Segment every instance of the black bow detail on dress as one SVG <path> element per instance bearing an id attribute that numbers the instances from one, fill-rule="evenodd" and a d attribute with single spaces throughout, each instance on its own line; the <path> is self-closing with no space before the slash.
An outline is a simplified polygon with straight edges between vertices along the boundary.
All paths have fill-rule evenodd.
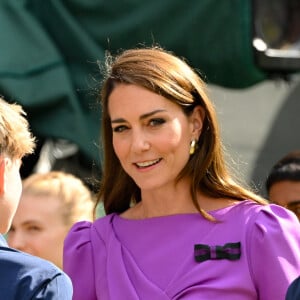
<path id="1" fill-rule="evenodd" d="M 240 242 L 236 242 L 238 243 L 226 243 L 225 245 L 221 246 L 211 246 L 204 244 L 195 244 L 194 247 L 194 251 L 195 259 L 197 262 L 201 262 L 212 259 L 221 259 L 236 260 L 240 259 L 241 253 L 240 246 Z"/>

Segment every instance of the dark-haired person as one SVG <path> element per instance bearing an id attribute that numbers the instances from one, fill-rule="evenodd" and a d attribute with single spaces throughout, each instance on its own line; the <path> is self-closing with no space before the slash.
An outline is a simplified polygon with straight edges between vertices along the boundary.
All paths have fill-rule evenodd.
<path id="1" fill-rule="evenodd" d="M 277 204 L 287 208 L 295 213 L 300 220 L 300 151 L 296 150 L 289 153 L 280 159 L 272 168 L 270 172 L 266 181 L 266 188 L 268 195 L 269 201 Z"/>

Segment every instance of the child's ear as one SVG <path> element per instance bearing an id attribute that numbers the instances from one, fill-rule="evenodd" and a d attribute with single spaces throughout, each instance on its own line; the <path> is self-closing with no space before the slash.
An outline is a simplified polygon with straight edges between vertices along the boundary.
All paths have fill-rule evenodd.
<path id="1" fill-rule="evenodd" d="M 0 157 L 0 195 L 1 197 L 4 191 L 4 181 L 5 165 L 5 159 L 4 161 L 3 157 Z"/>

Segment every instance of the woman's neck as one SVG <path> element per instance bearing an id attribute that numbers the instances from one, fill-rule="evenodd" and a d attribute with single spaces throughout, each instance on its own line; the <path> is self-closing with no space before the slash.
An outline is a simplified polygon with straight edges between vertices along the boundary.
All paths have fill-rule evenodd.
<path id="1" fill-rule="evenodd" d="M 142 195 L 142 201 L 138 203 L 123 214 L 124 217 L 140 219 L 161 216 L 184 213 L 193 213 L 198 212 L 194 205 L 191 197 L 189 184 L 186 182 L 179 182 L 176 186 L 170 187 L 164 187 L 163 189 L 152 191 L 146 190 L 142 190 L 141 197 Z"/>
<path id="2" fill-rule="evenodd" d="M 179 214 L 197 213 L 198 211 L 193 202 L 190 190 L 190 185 L 186 182 L 182 181 L 175 186 L 154 191 L 142 190 L 141 197 L 142 195 L 142 200 L 138 203 L 123 213 L 122 216 L 129 219 L 143 219 L 147 218 Z M 227 207 L 237 203 L 240 201 L 226 198 L 218 198 L 210 197 L 198 191 L 196 197 L 200 207 L 207 212 Z"/>

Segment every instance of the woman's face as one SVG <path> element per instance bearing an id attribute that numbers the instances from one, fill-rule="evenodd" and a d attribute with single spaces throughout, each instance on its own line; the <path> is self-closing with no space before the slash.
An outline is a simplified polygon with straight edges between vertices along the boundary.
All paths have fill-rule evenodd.
<path id="1" fill-rule="evenodd" d="M 8 234 L 8 242 L 9 246 L 42 258 L 49 260 L 61 268 L 62 268 L 62 262 L 63 242 L 69 227 L 65 225 L 62 215 L 62 207 L 60 199 L 50 196 L 36 196 L 23 194 L 18 208 L 16 214 L 13 219 L 12 226 Z"/>
<path id="2" fill-rule="evenodd" d="M 178 105 L 165 98 L 139 86 L 127 84 L 119 84 L 113 91 L 109 98 L 108 108 L 111 119 L 111 123 L 113 134 L 113 146 L 116 154 L 123 168 L 142 190 L 150 190 L 163 188 L 169 185 L 174 185 L 175 180 L 189 159 L 189 153 L 190 143 L 192 139 L 198 139 L 202 126 L 202 109 L 197 106 L 191 116 L 187 117 Z"/>

